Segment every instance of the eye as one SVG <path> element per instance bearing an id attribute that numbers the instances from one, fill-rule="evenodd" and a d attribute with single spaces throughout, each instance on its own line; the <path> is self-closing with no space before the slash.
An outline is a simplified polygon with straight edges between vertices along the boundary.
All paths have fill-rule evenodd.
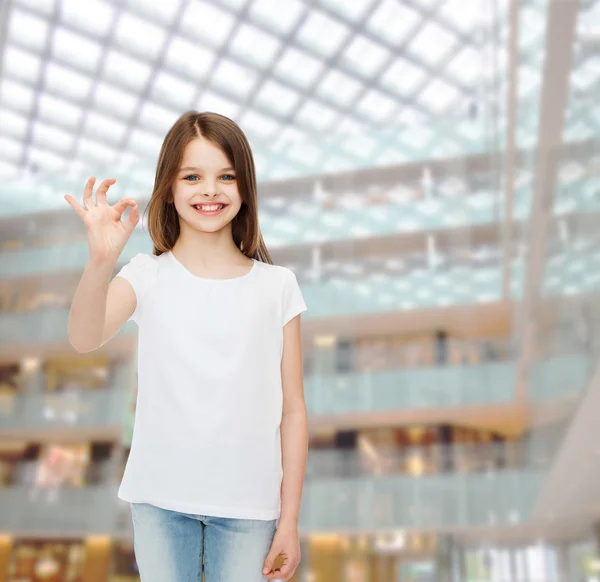
<path id="1" fill-rule="evenodd" d="M 185 177 L 182 179 L 189 181 L 197 181 L 195 180 L 190 180 L 190 178 L 195 179 L 199 179 L 199 177 L 195 175 L 190 175 Z"/>
<path id="2" fill-rule="evenodd" d="M 221 179 L 223 179 L 226 181 L 232 181 L 236 179 L 234 175 L 230 174 L 226 174 L 222 176 L 221 175 Z"/>

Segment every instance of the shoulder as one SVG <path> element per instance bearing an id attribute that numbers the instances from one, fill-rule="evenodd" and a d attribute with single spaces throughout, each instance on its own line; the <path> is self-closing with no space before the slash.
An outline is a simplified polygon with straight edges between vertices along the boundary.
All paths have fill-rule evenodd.
<path id="1" fill-rule="evenodd" d="M 145 283 L 155 278 L 161 262 L 160 258 L 151 254 L 141 253 L 135 253 L 123 266 L 117 275 L 127 279 L 131 282 L 135 281 L 138 283 Z"/>
<path id="2" fill-rule="evenodd" d="M 158 269 L 159 264 L 162 260 L 163 255 L 158 256 L 145 253 L 137 253 L 129 260 L 129 264 L 139 266 L 140 268 L 151 269 Z"/>
<path id="3" fill-rule="evenodd" d="M 284 266 L 260 262 L 259 263 L 264 273 L 273 278 L 284 283 L 295 280 L 295 276 L 294 272 L 290 269 Z"/>

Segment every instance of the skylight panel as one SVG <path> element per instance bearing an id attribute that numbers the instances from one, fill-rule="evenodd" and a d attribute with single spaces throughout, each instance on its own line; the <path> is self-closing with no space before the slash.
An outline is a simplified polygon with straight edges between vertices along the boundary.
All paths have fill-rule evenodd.
<path id="1" fill-rule="evenodd" d="M 445 69 L 455 78 L 466 85 L 471 84 L 480 76 L 483 71 L 483 60 L 481 54 L 473 48 L 469 47 L 465 47 L 453 58 Z"/>
<path id="2" fill-rule="evenodd" d="M 255 27 L 249 24 L 243 24 L 237 29 L 232 40 L 228 45 L 228 49 L 231 54 L 245 60 L 249 60 L 260 68 L 267 67 L 273 60 L 280 46 L 280 42 L 272 36 L 259 30 Z"/>
<path id="3" fill-rule="evenodd" d="M 349 105 L 357 96 L 363 87 L 363 85 L 351 77 L 337 70 L 333 69 L 326 74 L 316 90 L 317 94 L 342 106 Z"/>
<path id="4" fill-rule="evenodd" d="M 323 156 L 323 152 L 321 149 L 310 143 L 296 143 L 291 145 L 286 152 L 286 155 L 293 161 L 306 165 L 315 165 Z"/>
<path id="5" fill-rule="evenodd" d="M 36 55 L 26 51 L 21 50 L 10 45 L 6 45 L 4 51 L 4 60 L 3 71 L 4 75 L 23 82 L 29 85 L 34 85 L 38 80 L 41 70 L 41 59 Z"/>
<path id="6" fill-rule="evenodd" d="M 385 62 L 392 55 L 389 51 L 362 36 L 357 35 L 353 39 L 342 55 L 342 60 L 354 70 L 367 77 L 371 77 L 382 67 Z"/>
<path id="7" fill-rule="evenodd" d="M 442 111 L 451 104 L 452 101 L 458 97 L 459 93 L 451 86 L 438 79 L 436 79 L 427 85 L 423 91 L 419 95 L 418 99 L 426 105 L 430 109 L 437 113 Z"/>
<path id="8" fill-rule="evenodd" d="M 151 102 L 145 102 L 142 107 L 140 113 L 139 120 L 139 124 L 164 136 L 180 116 L 178 113 L 172 110 L 162 107 Z"/>
<path id="9" fill-rule="evenodd" d="M 51 15 L 54 9 L 55 4 L 56 0 L 14 0 L 15 4 L 27 7 L 41 14 L 47 15 Z"/>
<path id="10" fill-rule="evenodd" d="M 22 139 L 26 136 L 29 121 L 26 117 L 13 112 L 7 109 L 2 112 L 2 131 L 3 133 L 18 139 Z M 0 151 L 2 151 L 1 147 Z"/>
<path id="11" fill-rule="evenodd" d="M 137 104 L 137 97 L 127 92 L 105 83 L 101 82 L 96 85 L 94 92 L 94 104 L 95 108 L 106 113 L 117 116 L 123 119 L 129 119 L 133 112 Z"/>
<path id="12" fill-rule="evenodd" d="M 99 143 L 95 140 L 83 137 L 78 141 L 78 150 L 81 157 L 85 159 L 89 159 L 94 161 L 109 162 L 116 157 L 117 153 L 114 149 Z"/>
<path id="13" fill-rule="evenodd" d="M 229 13 L 207 3 L 196 0 L 192 0 L 185 11 L 180 24 L 180 29 L 191 36 L 215 48 L 221 47 L 230 34 L 234 24 L 234 19 Z"/>
<path id="14" fill-rule="evenodd" d="M 29 166 L 36 166 L 45 171 L 59 168 L 66 166 L 66 159 L 63 157 L 51 151 L 38 148 L 31 146 L 28 151 L 28 158 Z"/>
<path id="15" fill-rule="evenodd" d="M 7 106 L 13 110 L 18 111 L 25 114 L 29 114 L 33 105 L 34 95 L 33 90 L 20 83 L 8 79 L 0 80 L 0 103 Z"/>
<path id="16" fill-rule="evenodd" d="M 345 19 L 356 21 L 362 20 L 369 8 L 374 4 L 374 0 L 353 0 L 351 3 L 346 0 L 322 0 L 324 6 L 326 6 L 338 14 Z"/>
<path id="17" fill-rule="evenodd" d="M 222 59 L 213 75 L 214 86 L 222 88 L 226 92 L 233 94 L 245 99 L 249 93 L 253 88 L 257 78 L 256 72 L 249 68 L 238 64 L 228 59 Z"/>
<path id="18" fill-rule="evenodd" d="M 34 125 L 32 133 L 32 140 L 33 144 L 45 148 L 58 151 L 62 153 L 67 153 L 72 145 L 74 138 L 72 133 L 62 130 L 39 121 L 36 121 Z"/>
<path id="19" fill-rule="evenodd" d="M 164 62 L 166 66 L 176 72 L 181 74 L 186 77 L 200 79 L 206 76 L 213 65 L 215 58 L 214 52 L 199 45 L 179 37 L 174 37 L 170 43 L 165 55 Z"/>
<path id="20" fill-rule="evenodd" d="M 240 125 L 245 133 L 265 139 L 272 137 L 279 128 L 279 123 L 263 114 L 250 110 L 243 115 L 240 121 Z"/>
<path id="21" fill-rule="evenodd" d="M 128 127 L 123 123 L 112 118 L 93 111 L 87 113 L 84 129 L 84 134 L 91 138 L 98 138 L 118 146 L 124 138 Z"/>
<path id="22" fill-rule="evenodd" d="M 451 23 L 455 27 L 461 30 L 465 33 L 473 32 L 473 29 L 483 24 L 483 12 L 484 6 L 482 2 L 478 1 L 464 2 L 464 0 L 445 0 L 442 5 L 439 11 L 440 16 Z M 492 10 L 492 5 L 485 5 L 488 11 Z"/>
<path id="23" fill-rule="evenodd" d="M 313 101 L 306 102 L 298 113 L 297 120 L 307 125 L 317 131 L 321 131 L 329 127 L 334 121 L 338 114 L 335 110 L 319 104 Z"/>
<path id="24" fill-rule="evenodd" d="M 79 124 L 83 113 L 82 109 L 67 101 L 44 93 L 39 96 L 38 109 L 38 115 L 40 119 L 59 124 L 64 127 L 74 130 Z"/>
<path id="25" fill-rule="evenodd" d="M 125 12 L 121 14 L 114 33 L 116 42 L 120 45 L 127 48 L 142 58 L 150 60 L 156 59 L 166 39 L 166 33 L 165 29 L 149 22 L 130 13 Z"/>
<path id="26" fill-rule="evenodd" d="M 433 66 L 439 62 L 449 51 L 455 44 L 455 38 L 452 34 L 433 22 L 428 22 L 417 34 L 413 40 L 409 43 L 409 51 L 418 59 L 423 60 Z"/>
<path id="27" fill-rule="evenodd" d="M 340 47 L 347 38 L 350 32 L 349 28 L 334 20 L 322 12 L 317 10 L 313 10 L 303 24 L 297 35 L 297 39 L 302 43 L 326 57 L 332 56 Z"/>
<path id="28" fill-rule="evenodd" d="M 135 128 L 130 135 L 129 142 L 127 148 L 133 150 L 134 153 L 139 153 L 146 157 L 157 158 L 162 144 L 162 139 L 153 133 L 143 130 L 139 128 Z"/>
<path id="29" fill-rule="evenodd" d="M 267 81 L 262 87 L 256 97 L 256 102 L 267 108 L 272 109 L 282 115 L 288 115 L 295 107 L 300 99 L 299 94 L 274 81 Z"/>
<path id="30" fill-rule="evenodd" d="M 383 0 L 367 22 L 366 27 L 368 30 L 378 35 L 387 41 L 397 46 L 405 42 L 408 34 L 414 30 L 417 25 L 423 18 L 419 13 L 412 9 L 395 0 Z"/>
<path id="31" fill-rule="evenodd" d="M 181 110 L 191 107 L 194 95 L 197 90 L 196 85 L 190 82 L 187 82 L 169 73 L 162 71 L 157 74 L 151 92 L 152 98 L 169 104 Z"/>
<path id="32" fill-rule="evenodd" d="M 137 92 L 142 90 L 146 85 L 152 72 L 151 68 L 147 63 L 114 50 L 109 50 L 104 65 L 104 78 L 109 82 L 116 84 L 123 85 Z"/>
<path id="33" fill-rule="evenodd" d="M 306 88 L 311 85 L 323 69 L 323 62 L 292 47 L 288 47 L 275 64 L 274 71 L 291 82 L 304 88 Z"/>
<path id="34" fill-rule="evenodd" d="M 336 135 L 354 134 L 366 131 L 368 126 L 362 122 L 360 122 L 350 115 L 343 118 L 340 122 L 336 123 L 335 130 Z"/>
<path id="35" fill-rule="evenodd" d="M 10 13 L 10 18 L 8 26 L 8 38 L 10 41 L 38 52 L 42 52 L 45 46 L 49 30 L 48 22 L 43 18 L 22 11 L 18 9 L 13 9 Z"/>
<path id="36" fill-rule="evenodd" d="M 251 17 L 264 24 L 279 34 L 286 34 L 290 32 L 296 24 L 301 16 L 305 12 L 306 8 L 299 0 L 286 0 L 284 3 L 279 0 L 256 0 L 250 4 L 249 12 Z"/>
<path id="37" fill-rule="evenodd" d="M 413 94 L 418 87 L 424 82 L 427 77 L 426 73 L 420 68 L 401 58 L 397 58 L 381 77 L 381 84 L 387 88 L 401 95 L 406 96 Z"/>
<path id="38" fill-rule="evenodd" d="M 232 119 L 236 119 L 240 111 L 240 104 L 234 101 L 221 96 L 209 91 L 205 91 L 202 95 L 196 107 L 197 110 L 202 111 L 214 112 L 223 115 Z"/>
<path id="39" fill-rule="evenodd" d="M 350 136 L 342 140 L 342 148 L 347 152 L 354 155 L 360 153 L 361 157 L 369 157 L 377 153 L 377 151 L 380 147 L 380 143 L 375 139 L 371 137 L 367 134 Z"/>
<path id="40" fill-rule="evenodd" d="M 20 162 L 21 157 L 23 153 L 23 145 L 20 141 L 4 136 L 0 136 L 0 150 L 1 154 L 5 161 L 7 160 L 15 162 Z"/>
<path id="41" fill-rule="evenodd" d="M 360 101 L 357 106 L 358 111 L 377 122 L 391 122 L 392 115 L 396 109 L 397 103 L 381 93 L 375 90 L 370 90 Z"/>
<path id="42" fill-rule="evenodd" d="M 159 22 L 166 26 L 171 25 L 181 4 L 182 0 L 173 0 L 158 2 L 149 2 L 146 0 L 127 0 L 126 5 L 132 8 L 134 12 L 144 15 L 155 21 Z"/>
<path id="43" fill-rule="evenodd" d="M 90 78 L 83 75 L 72 70 L 67 69 L 54 63 L 50 62 L 46 67 L 45 85 L 48 90 L 70 98 L 76 101 L 84 101 L 90 93 L 92 84 Z"/>
<path id="44" fill-rule="evenodd" d="M 54 32 L 52 42 L 52 54 L 59 59 L 72 65 L 79 69 L 83 69 L 91 73 L 96 70 L 102 53 L 102 48 L 100 44 L 89 39 L 83 36 L 72 32 L 58 25 Z"/>
<path id="45" fill-rule="evenodd" d="M 92 33 L 103 38 L 109 33 L 115 13 L 115 9 L 108 2 L 101 0 L 87 0 L 83 2 L 80 0 L 61 0 L 61 18 L 64 22 L 73 26 L 83 31 Z"/>

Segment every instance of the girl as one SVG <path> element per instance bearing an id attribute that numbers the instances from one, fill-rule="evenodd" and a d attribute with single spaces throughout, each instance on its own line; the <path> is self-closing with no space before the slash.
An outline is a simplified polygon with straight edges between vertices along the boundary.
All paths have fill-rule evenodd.
<path id="1" fill-rule="evenodd" d="M 204 570 L 204 582 L 252 582 L 265 579 L 290 580 L 300 560 L 298 522 L 308 443 L 307 417 L 303 391 L 300 314 L 307 309 L 293 271 L 273 265 L 259 229 L 255 173 L 252 154 L 244 133 L 232 120 L 217 114 L 191 112 L 182 115 L 165 137 L 158 162 L 153 193 L 148 206 L 149 232 L 155 247 L 152 255 L 138 254 L 108 283 L 116 263 L 139 218 L 136 202 L 125 197 L 112 206 L 107 204 L 107 192 L 115 179 L 103 180 L 93 201 L 94 178 L 88 179 L 81 207 L 70 194 L 64 197 L 86 225 L 90 256 L 73 300 L 69 320 L 69 341 L 80 354 L 103 346 L 130 318 L 138 324 L 138 397 L 131 451 L 117 496 L 130 503 L 134 530 L 134 548 L 142 582 L 198 582 Z M 127 207 L 131 208 L 127 221 L 120 220 Z"/>

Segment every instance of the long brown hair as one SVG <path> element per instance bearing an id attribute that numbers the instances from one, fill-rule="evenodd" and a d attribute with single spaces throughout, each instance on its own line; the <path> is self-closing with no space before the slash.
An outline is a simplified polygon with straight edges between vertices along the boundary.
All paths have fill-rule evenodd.
<path id="1" fill-rule="evenodd" d="M 264 242 L 259 225 L 255 168 L 252 153 L 246 137 L 237 124 L 227 117 L 210 112 L 189 111 L 182 115 L 174 124 L 166 135 L 161 148 L 157 165 L 153 192 L 147 207 L 149 233 L 154 245 L 153 254 L 157 256 L 173 248 L 180 234 L 179 218 L 174 203 L 169 202 L 172 198 L 172 186 L 179 169 L 185 148 L 189 142 L 198 137 L 204 137 L 221 149 L 234 169 L 242 203 L 240 210 L 232 222 L 232 233 L 235 245 L 247 256 L 272 265 L 272 260 Z"/>

